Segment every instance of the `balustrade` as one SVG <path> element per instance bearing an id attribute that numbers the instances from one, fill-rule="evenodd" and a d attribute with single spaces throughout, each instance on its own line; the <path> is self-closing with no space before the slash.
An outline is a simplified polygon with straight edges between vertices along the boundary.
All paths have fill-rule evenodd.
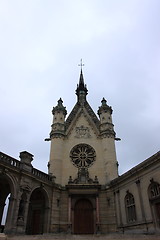
<path id="1" fill-rule="evenodd" d="M 21 169 L 21 163 L 20 161 L 13 158 L 1 152 L 0 153 L 0 161 L 15 168 Z M 37 169 L 33 168 L 32 169 L 32 174 L 36 177 L 42 180 L 47 181 L 52 181 L 52 177 L 49 175 Z"/>
<path id="2" fill-rule="evenodd" d="M 20 168 L 20 161 L 17 160 L 1 152 L 0 153 L 0 161 L 1 161 L 10 165 L 17 168 Z"/>

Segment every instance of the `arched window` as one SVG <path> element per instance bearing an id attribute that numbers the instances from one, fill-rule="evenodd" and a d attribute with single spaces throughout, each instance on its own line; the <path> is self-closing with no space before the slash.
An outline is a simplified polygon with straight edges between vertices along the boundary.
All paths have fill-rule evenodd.
<path id="1" fill-rule="evenodd" d="M 151 183 L 148 188 L 148 193 L 151 209 L 153 214 L 153 218 L 156 226 L 159 228 L 160 228 L 160 185 L 159 183 L 154 181 L 153 178 L 150 181 Z"/>
<path id="2" fill-rule="evenodd" d="M 160 184 L 156 182 L 152 181 L 151 182 L 151 183 L 149 187 L 149 196 L 151 200 L 156 199 L 154 198 L 160 197 Z"/>
<path id="3" fill-rule="evenodd" d="M 136 211 L 134 197 L 132 194 L 127 191 L 127 193 L 125 197 L 125 203 L 126 211 L 127 221 L 130 222 L 135 222 L 136 220 Z"/>

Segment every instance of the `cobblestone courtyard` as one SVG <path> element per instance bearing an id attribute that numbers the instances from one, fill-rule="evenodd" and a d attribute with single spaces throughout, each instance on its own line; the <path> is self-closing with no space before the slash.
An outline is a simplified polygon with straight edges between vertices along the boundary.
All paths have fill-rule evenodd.
<path id="1" fill-rule="evenodd" d="M 8 236 L 0 235 L 0 240 L 39 240 L 41 239 L 46 240 L 112 240 L 116 239 L 135 240 L 158 240 L 160 239 L 160 235 L 151 235 L 129 234 L 116 234 L 98 235 L 75 235 L 63 234 L 59 235 L 53 234 L 49 234 L 51 235 L 36 235 L 32 236 L 27 235 L 23 236 Z"/>

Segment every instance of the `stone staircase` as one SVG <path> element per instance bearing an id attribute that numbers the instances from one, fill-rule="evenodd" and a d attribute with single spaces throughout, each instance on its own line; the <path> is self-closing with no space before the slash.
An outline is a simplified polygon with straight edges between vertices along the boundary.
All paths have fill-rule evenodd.
<path id="1" fill-rule="evenodd" d="M 42 235 L 28 235 L 10 236 L 0 235 L 0 240 L 122 240 L 120 239 L 129 240 L 160 240 L 160 235 L 149 235 L 131 234 L 115 234 L 97 235 L 79 235 L 61 234 L 46 234 Z"/>

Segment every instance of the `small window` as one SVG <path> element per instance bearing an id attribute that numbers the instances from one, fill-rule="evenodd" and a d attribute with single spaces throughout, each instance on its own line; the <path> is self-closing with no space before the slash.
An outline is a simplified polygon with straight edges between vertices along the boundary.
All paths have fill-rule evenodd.
<path id="1" fill-rule="evenodd" d="M 126 196 L 125 197 L 125 201 L 126 211 L 127 221 L 130 222 L 135 222 L 136 220 L 136 211 L 134 197 L 131 193 L 127 192 Z"/>

